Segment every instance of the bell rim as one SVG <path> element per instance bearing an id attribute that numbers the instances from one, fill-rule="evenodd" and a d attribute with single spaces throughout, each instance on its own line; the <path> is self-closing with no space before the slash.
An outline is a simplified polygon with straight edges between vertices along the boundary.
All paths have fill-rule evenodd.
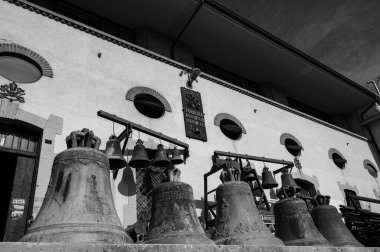
<path id="1" fill-rule="evenodd" d="M 206 244 L 215 245 L 215 242 L 211 239 L 207 237 L 205 233 L 196 233 L 188 231 L 189 232 L 181 232 L 179 235 L 178 233 L 172 234 L 167 235 L 167 233 L 163 235 L 166 235 L 166 237 L 153 238 L 149 240 L 145 240 L 143 244 L 195 244 L 196 241 L 190 239 L 200 240 L 201 241 L 197 244 Z M 178 240 L 174 243 L 172 242 L 164 242 L 172 239 Z"/>
<path id="2" fill-rule="evenodd" d="M 174 160 L 170 161 L 172 163 L 170 164 L 177 165 L 184 163 L 184 161 L 182 160 L 177 160 L 179 161 Z"/>
<path id="3" fill-rule="evenodd" d="M 157 167 L 165 167 L 171 164 L 172 163 L 168 160 L 169 161 L 153 161 L 153 165 Z"/>
<path id="4" fill-rule="evenodd" d="M 266 241 L 266 238 L 270 238 L 270 241 L 267 243 L 259 243 L 259 245 L 268 246 L 268 245 L 277 246 L 281 246 L 283 247 L 285 245 L 283 241 L 279 238 L 275 236 L 268 230 L 268 232 L 247 232 L 246 234 L 229 236 L 230 237 L 225 237 L 218 239 L 212 240 L 214 241 L 216 245 L 258 245 L 258 240 L 262 239 Z M 234 242 L 232 243 L 227 241 L 229 241 L 233 239 L 234 241 L 238 241 L 240 240 L 241 242 Z M 274 244 L 274 243 L 278 243 L 279 244 Z M 257 235 L 260 234 L 259 236 Z"/>
<path id="5" fill-rule="evenodd" d="M 319 240 L 303 239 L 299 239 L 290 241 L 283 241 L 286 246 L 312 246 L 334 247 L 328 240 L 324 238 L 324 241 L 323 239 Z"/>
<path id="6" fill-rule="evenodd" d="M 274 184 L 270 184 L 272 185 L 274 185 L 269 187 L 264 184 L 262 184 L 263 189 L 272 189 L 278 187 L 278 183 Z"/>
<path id="7" fill-rule="evenodd" d="M 117 243 L 121 242 L 128 243 L 133 243 L 133 239 L 127 235 L 122 227 L 114 224 L 98 223 L 60 223 L 58 224 L 53 224 L 41 226 L 35 228 L 31 227 L 28 231 L 22 238 L 19 242 L 75 242 L 75 238 L 73 239 L 68 239 L 74 232 L 76 236 L 77 235 L 84 234 L 95 237 L 100 234 L 104 233 L 104 237 L 108 240 L 106 241 L 100 241 L 95 239 L 89 238 L 85 239 L 80 242 L 89 242 L 112 243 Z M 49 231 L 49 235 L 45 234 Z M 55 234 L 57 237 L 53 238 Z M 111 239 L 107 238 L 111 236 Z M 116 239 L 116 242 L 112 242 Z"/>
<path id="8" fill-rule="evenodd" d="M 148 167 L 151 163 L 150 161 L 146 160 L 130 160 L 128 163 L 129 166 L 133 168 L 139 169 Z M 140 163 L 144 163 L 144 165 L 136 165 L 135 162 Z"/>

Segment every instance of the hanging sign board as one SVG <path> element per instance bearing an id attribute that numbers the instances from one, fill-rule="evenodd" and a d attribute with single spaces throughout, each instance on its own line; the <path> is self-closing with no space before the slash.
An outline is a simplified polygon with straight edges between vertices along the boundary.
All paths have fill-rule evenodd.
<path id="1" fill-rule="evenodd" d="M 185 127 L 186 136 L 190 138 L 197 139 L 203 141 L 207 141 L 207 137 L 203 110 L 201 98 L 201 94 L 200 93 L 187 88 L 181 87 L 182 102 L 183 108 Z"/>

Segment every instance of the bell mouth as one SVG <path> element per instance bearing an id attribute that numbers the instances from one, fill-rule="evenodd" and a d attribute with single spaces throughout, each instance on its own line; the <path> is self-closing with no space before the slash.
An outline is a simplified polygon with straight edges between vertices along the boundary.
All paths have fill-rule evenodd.
<path id="1" fill-rule="evenodd" d="M 152 164 L 154 164 L 154 166 L 161 167 L 165 167 L 169 165 L 170 163 L 170 161 L 156 161 Z"/>
<path id="2" fill-rule="evenodd" d="M 140 169 L 148 167 L 150 165 L 150 161 L 144 160 L 134 160 L 136 161 L 131 161 L 129 162 L 129 166 L 133 168 Z"/>
<path id="3" fill-rule="evenodd" d="M 110 159 L 109 157 L 110 169 L 110 170 L 114 170 L 121 169 L 125 167 L 126 167 L 127 164 L 125 160 L 115 159 Z"/>
<path id="4" fill-rule="evenodd" d="M 174 165 L 178 165 L 184 163 L 184 161 L 182 160 L 173 160 L 170 162 Z"/>

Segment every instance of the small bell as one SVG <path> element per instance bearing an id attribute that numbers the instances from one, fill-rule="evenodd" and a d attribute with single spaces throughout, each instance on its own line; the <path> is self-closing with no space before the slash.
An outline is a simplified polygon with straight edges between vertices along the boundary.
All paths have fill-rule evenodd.
<path id="1" fill-rule="evenodd" d="M 255 180 L 255 176 L 252 172 L 253 168 L 252 168 L 250 163 L 248 159 L 247 161 L 247 164 L 244 168 L 243 166 L 242 173 L 242 181 L 251 182 Z"/>
<path id="2" fill-rule="evenodd" d="M 154 166 L 159 167 L 165 167 L 169 165 L 170 164 L 170 160 L 168 158 L 166 154 L 166 152 L 162 144 L 159 144 L 157 147 L 156 156 L 154 160 L 153 161 Z"/>
<path id="3" fill-rule="evenodd" d="M 108 157 L 110 165 L 110 170 L 115 170 L 120 169 L 126 166 L 128 164 L 127 163 L 123 156 L 120 145 L 120 142 L 115 135 L 111 135 L 109 139 L 106 144 L 105 155 Z"/>
<path id="4" fill-rule="evenodd" d="M 182 164 L 185 161 L 181 158 L 180 153 L 180 152 L 175 146 L 173 152 L 171 162 L 174 165 Z"/>
<path id="5" fill-rule="evenodd" d="M 134 168 L 144 168 L 149 166 L 150 165 L 150 161 L 147 154 L 145 147 L 143 144 L 143 141 L 140 139 L 138 139 L 134 148 L 132 158 L 129 163 L 130 166 Z"/>
<path id="6" fill-rule="evenodd" d="M 262 176 L 262 185 L 263 189 L 269 189 L 274 188 L 278 186 L 278 184 L 273 177 L 272 172 L 270 172 L 268 167 L 265 166 L 263 169 Z"/>
<path id="7" fill-rule="evenodd" d="M 292 176 L 285 168 L 284 171 L 281 176 L 282 187 L 292 187 L 296 190 L 296 194 L 297 193 L 301 191 L 301 188 L 297 185 Z"/>

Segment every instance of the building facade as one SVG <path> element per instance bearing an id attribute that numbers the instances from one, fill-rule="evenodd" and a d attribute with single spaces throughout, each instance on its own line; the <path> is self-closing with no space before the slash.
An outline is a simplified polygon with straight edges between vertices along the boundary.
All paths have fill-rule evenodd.
<path id="1" fill-rule="evenodd" d="M 348 189 L 363 197 L 379 198 L 380 192 L 378 173 L 379 152 L 377 147 L 380 141 L 377 102 L 379 97 L 281 42 L 250 26 L 233 16 L 226 17 L 227 13 L 209 0 L 200 10 L 182 41 L 178 35 L 178 42 L 167 34 L 155 30 L 153 26 L 123 31 L 117 24 L 109 22 L 108 32 L 84 24 L 72 17 L 84 8 L 73 9 L 63 1 L 54 1 L 66 7 L 56 13 L 51 5 L 19 0 L 0 1 L 0 84 L 16 83 L 26 94 L 2 96 L 0 106 L 0 153 L 6 175 L 2 179 L 7 182 L 8 190 L 2 201 L 10 203 L 3 210 L 2 235 L 4 241 L 17 240 L 26 230 L 28 220 L 36 216 L 45 196 L 55 155 L 66 149 L 65 137 L 72 131 L 88 127 L 103 140 L 100 149 L 104 149 L 110 133 L 120 134 L 125 128 L 106 120 L 96 115 L 100 109 L 189 144 L 190 157 L 180 166 L 182 180 L 193 187 L 198 213 L 202 215 L 203 199 L 203 175 L 211 169 L 213 154 L 215 150 L 294 161 L 293 175 L 305 194 L 311 196 L 317 192 L 331 196 L 331 205 L 345 205 L 345 194 Z M 238 30 L 244 29 L 254 34 L 255 50 L 246 52 L 254 58 L 235 53 L 230 47 L 239 48 L 215 37 L 213 31 L 209 34 L 214 43 L 214 47 L 229 48 L 219 66 L 215 64 L 221 55 L 208 53 L 214 49 L 207 40 L 190 43 L 192 38 L 205 35 L 196 33 L 195 25 L 202 22 L 201 18 L 210 19 L 211 26 L 230 24 L 229 18 L 234 18 L 233 27 L 239 25 Z M 140 205 L 139 181 L 145 179 L 127 165 L 112 182 L 113 195 L 118 215 L 125 227 L 136 222 Z M 185 87 L 192 67 L 199 67 L 203 73 L 193 83 L 193 90 L 200 93 L 207 139 L 203 141 L 186 137 L 181 87 Z M 132 150 L 138 138 L 142 138 L 146 147 L 154 149 L 161 141 L 134 130 L 126 148 Z M 231 28 L 226 28 L 227 35 L 240 43 L 243 48 L 250 48 L 247 40 Z M 160 108 L 157 115 L 143 105 L 139 107 L 139 101 L 152 101 Z M 236 134 L 224 131 L 223 120 L 240 129 Z M 259 174 L 265 164 L 273 171 L 282 166 L 254 162 Z M 216 175 L 209 180 L 210 189 L 221 183 Z M 374 211 L 380 210 L 376 203 L 361 206 Z M 295 153 L 287 147 L 293 144 L 300 146 L 301 150 Z M 274 203 L 277 197 L 268 191 L 267 195 Z M 239 72 L 233 69 L 240 64 L 246 67 Z M 166 148 L 173 148 L 173 144 L 161 142 Z M 164 13 L 172 11 L 170 3 Z M 153 0 L 146 8 L 154 8 Z M 114 26 L 119 31 L 112 35 Z M 250 66 L 249 59 L 257 63 Z M 280 183 L 280 176 L 276 174 L 276 180 Z M 240 57 L 241 61 L 229 62 Z M 197 2 L 189 1 L 196 7 Z M 197 47 L 202 42 L 204 47 Z"/>

